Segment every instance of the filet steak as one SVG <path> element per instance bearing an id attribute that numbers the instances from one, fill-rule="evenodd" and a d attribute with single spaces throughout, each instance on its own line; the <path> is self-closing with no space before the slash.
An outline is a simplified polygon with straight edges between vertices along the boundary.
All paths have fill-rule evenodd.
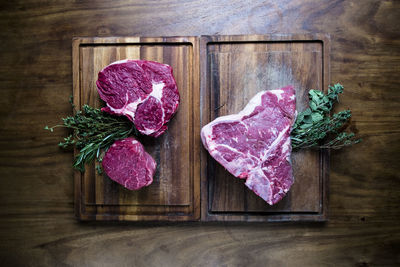
<path id="1" fill-rule="evenodd" d="M 149 185 L 153 182 L 153 177 L 156 167 L 156 163 L 152 157 L 145 151 L 143 145 L 134 138 L 130 137 L 121 140 L 117 140 L 107 151 L 102 161 L 102 166 L 105 173 L 113 180 L 130 190 L 136 190 Z"/>
<path id="2" fill-rule="evenodd" d="M 113 63 L 107 66 L 98 73 L 98 79 L 96 83 L 100 97 L 105 101 L 107 106 L 101 110 L 112 114 L 125 115 L 134 123 L 137 130 L 143 134 L 157 137 L 166 131 L 168 122 L 176 111 L 179 105 L 180 98 L 175 79 L 174 80 L 172 69 L 169 65 L 152 61 L 140 60 L 121 60 Z"/>
<path id="3" fill-rule="evenodd" d="M 290 159 L 291 147 L 290 132 L 296 117 L 295 91 L 292 85 L 280 89 L 260 92 L 253 97 L 243 110 L 237 114 L 219 117 L 202 128 L 201 133 L 202 142 L 212 157 L 236 177 L 246 179 L 245 185 L 271 205 L 277 203 L 286 195 L 294 181 Z"/>

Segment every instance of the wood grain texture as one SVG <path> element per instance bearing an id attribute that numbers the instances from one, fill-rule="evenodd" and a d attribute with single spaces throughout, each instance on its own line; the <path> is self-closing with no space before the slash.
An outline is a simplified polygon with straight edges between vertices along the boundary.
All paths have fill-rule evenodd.
<path id="1" fill-rule="evenodd" d="M 104 175 L 99 175 L 95 170 L 95 164 L 86 167 L 86 171 L 82 175 L 79 171 L 75 173 L 75 212 L 77 217 L 82 220 L 104 220 L 135 221 L 149 220 L 156 221 L 176 221 L 183 220 L 188 221 L 200 219 L 200 205 L 199 201 L 200 187 L 200 174 L 197 151 L 200 144 L 194 142 L 195 130 L 198 130 L 199 118 L 198 96 L 199 92 L 199 58 L 198 37 L 159 37 L 155 38 L 127 37 L 113 38 L 74 38 L 72 46 L 73 52 L 73 62 L 74 102 L 75 106 L 80 107 L 84 104 L 96 107 L 100 107 L 104 105 L 99 97 L 96 84 L 98 73 L 106 66 L 117 60 L 128 59 L 141 59 L 155 61 L 170 65 L 173 69 L 174 75 L 180 94 L 180 106 L 173 119 L 168 124 L 168 131 L 159 138 L 144 137 L 138 139 L 145 147 L 146 151 L 156 160 L 157 166 L 153 183 L 142 190 L 135 191 L 127 190 Z"/>
<path id="2" fill-rule="evenodd" d="M 252 1 L 226 0 L 174 1 L 168 0 L 156 1 L 69 1 L 21 0 L 0 2 L 0 60 L 0 184 L 0 264 L 4 266 L 267 266 L 399 266 L 400 243 L 400 167 L 398 163 L 400 156 L 400 22 L 400 2 L 371 0 L 359 1 L 320 1 L 310 0 Z M 227 222 L 211 223 L 162 224 L 80 223 L 73 216 L 74 191 L 72 163 L 73 151 L 61 151 L 56 145 L 68 132 L 60 130 L 52 134 L 42 130 L 45 124 L 53 125 L 72 112 L 67 100 L 72 93 L 72 67 L 71 40 L 73 36 L 180 36 L 285 33 L 311 33 L 322 32 L 331 34 L 331 81 L 344 83 L 345 91 L 335 111 L 350 107 L 353 113 L 352 126 L 363 138 L 363 142 L 357 146 L 331 153 L 330 170 L 329 221 L 322 224 L 309 223 L 233 224 Z"/>
<path id="3" fill-rule="evenodd" d="M 296 89 L 296 105 L 298 112 L 302 111 L 308 106 L 308 90 L 312 88 L 322 90 L 328 87 L 330 74 L 329 36 L 318 34 L 275 34 L 265 35 L 202 36 L 200 43 L 200 59 L 202 64 L 201 83 L 201 96 L 202 127 L 219 116 L 237 113 L 242 110 L 254 95 L 260 91 L 280 88 L 292 84 Z M 231 175 L 203 149 L 202 160 L 202 221 L 273 221 L 312 220 L 319 221 L 327 219 L 327 192 L 329 168 L 329 151 L 303 151 L 293 154 L 292 158 L 293 170 L 295 181 L 289 193 L 277 204 L 273 206 L 268 205 L 244 185 L 244 181 Z"/>

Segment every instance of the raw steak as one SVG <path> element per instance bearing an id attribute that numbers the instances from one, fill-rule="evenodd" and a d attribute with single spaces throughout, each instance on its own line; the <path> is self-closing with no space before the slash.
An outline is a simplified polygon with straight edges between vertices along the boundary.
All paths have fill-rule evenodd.
<path id="1" fill-rule="evenodd" d="M 255 95 L 243 110 L 237 114 L 219 117 L 202 128 L 201 137 L 204 145 L 214 159 L 224 166 L 229 172 L 235 176 L 246 180 L 246 186 L 252 190 L 269 204 L 273 205 L 281 200 L 289 190 L 294 180 L 290 161 L 291 149 L 290 131 L 296 117 L 295 104 L 295 90 L 291 85 L 277 90 L 263 91 Z"/>
<path id="2" fill-rule="evenodd" d="M 130 190 L 136 190 L 149 185 L 153 182 L 153 176 L 156 167 L 156 163 L 152 157 L 145 151 L 143 145 L 133 138 L 129 137 L 121 140 L 117 140 L 107 151 L 103 159 L 102 164 L 104 172 L 113 180 Z"/>
<path id="3" fill-rule="evenodd" d="M 152 61 L 140 60 L 121 60 L 113 63 L 105 67 L 98 75 L 97 86 L 100 97 L 108 105 L 101 110 L 112 114 L 125 115 L 134 123 L 140 133 L 157 137 L 164 133 L 167 128 L 167 124 L 178 108 L 180 98 L 176 83 L 172 72 L 172 68 L 168 65 Z"/>

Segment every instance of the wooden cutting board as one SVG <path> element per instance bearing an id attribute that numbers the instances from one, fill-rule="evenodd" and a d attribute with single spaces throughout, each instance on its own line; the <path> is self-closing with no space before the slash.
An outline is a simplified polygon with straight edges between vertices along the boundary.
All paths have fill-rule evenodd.
<path id="1" fill-rule="evenodd" d="M 241 110 L 252 96 L 261 90 L 278 88 L 291 84 L 296 88 L 297 110 L 303 110 L 308 102 L 308 89 L 326 89 L 329 82 L 329 39 L 324 35 L 247 35 L 241 36 L 163 37 L 74 38 L 73 43 L 73 64 L 74 102 L 77 107 L 86 104 L 97 107 L 103 106 L 96 89 L 97 73 L 111 62 L 127 58 L 152 60 L 172 65 L 181 96 L 181 102 L 177 114 L 169 123 L 169 130 L 157 139 L 147 137 L 140 140 L 158 164 L 153 184 L 138 191 L 129 191 L 105 176 L 96 174 L 95 165 L 87 166 L 85 174 L 75 173 L 75 213 L 80 220 L 178 221 L 248 221 L 327 220 L 327 188 L 329 155 L 327 151 L 304 151 L 292 154 L 295 182 L 290 192 L 280 203 L 271 207 L 249 190 L 240 179 L 233 177 L 211 158 L 202 146 L 199 133 L 202 126 L 219 116 L 235 113 Z"/>
<path id="2" fill-rule="evenodd" d="M 179 110 L 168 125 L 168 131 L 157 139 L 149 137 L 140 140 L 158 164 L 152 185 L 137 191 L 131 191 L 124 188 L 104 175 L 98 175 L 93 165 L 87 166 L 84 174 L 77 172 L 75 176 L 75 201 L 76 215 L 83 220 L 171 220 L 176 221 L 198 220 L 200 216 L 200 174 L 199 170 L 200 152 L 199 138 L 197 134 L 200 130 L 199 119 L 199 55 L 198 39 L 194 37 L 171 37 L 167 38 L 77 38 L 73 40 L 73 63 L 74 101 L 76 106 L 87 104 L 97 107 L 103 106 L 97 92 L 96 85 L 97 75 L 99 71 L 112 62 L 126 58 L 152 60 L 168 64 L 172 67 L 181 98 Z"/>
<path id="3" fill-rule="evenodd" d="M 304 110 L 308 104 L 308 89 L 314 89 L 325 90 L 329 83 L 329 39 L 323 35 L 265 35 L 261 36 L 202 36 L 200 43 L 201 75 L 201 100 L 202 126 L 220 116 L 239 112 L 258 91 L 280 88 L 292 84 L 296 89 L 296 107 L 298 111 Z M 267 204 L 244 185 L 244 181 L 233 176 L 214 160 L 202 149 L 201 180 L 201 198 L 202 220 L 207 221 L 288 221 L 299 220 L 322 221 L 327 219 L 327 188 L 329 155 L 327 151 L 316 151 L 306 150 L 292 154 L 292 164 L 295 181 L 289 192 L 280 202 L 273 206 Z"/>

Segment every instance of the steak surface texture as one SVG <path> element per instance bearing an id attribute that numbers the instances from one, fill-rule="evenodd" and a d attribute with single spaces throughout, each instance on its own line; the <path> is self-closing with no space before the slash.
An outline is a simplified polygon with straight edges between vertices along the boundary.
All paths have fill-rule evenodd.
<path id="1" fill-rule="evenodd" d="M 213 158 L 222 165 L 234 176 L 246 180 L 245 185 L 271 205 L 277 203 L 286 195 L 294 181 L 290 159 L 291 153 L 290 131 L 296 117 L 295 90 L 291 85 L 280 89 L 260 92 L 253 97 L 243 110 L 236 114 L 219 117 L 202 128 L 201 137 L 203 144 Z"/>
<path id="2" fill-rule="evenodd" d="M 102 161 L 102 166 L 105 173 L 113 180 L 130 190 L 136 190 L 149 185 L 153 182 L 153 177 L 156 167 L 156 163 L 152 157 L 145 151 L 143 145 L 134 138 L 130 137 L 121 140 L 117 140 L 107 151 Z"/>
<path id="3" fill-rule="evenodd" d="M 179 105 L 180 98 L 175 79 L 174 80 L 172 68 L 168 65 L 152 61 L 140 60 L 121 60 L 113 63 L 107 66 L 98 73 L 98 79 L 96 83 L 99 94 L 102 100 L 106 102 L 106 106 L 101 110 L 109 113 L 127 116 L 135 125 L 138 131 L 145 135 L 157 137 L 166 131 L 168 122 L 176 111 Z"/>

